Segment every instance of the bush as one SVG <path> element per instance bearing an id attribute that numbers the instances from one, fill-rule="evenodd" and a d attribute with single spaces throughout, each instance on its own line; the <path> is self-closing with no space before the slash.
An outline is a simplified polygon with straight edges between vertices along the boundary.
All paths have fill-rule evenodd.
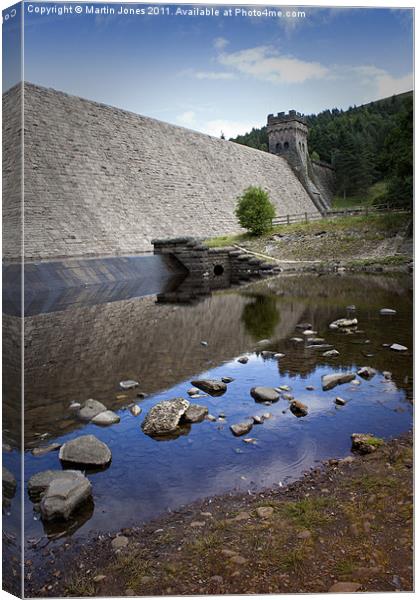
<path id="1" fill-rule="evenodd" d="M 241 226 L 257 236 L 265 233 L 271 229 L 272 225 L 272 220 L 275 216 L 275 208 L 270 200 L 267 192 L 260 188 L 251 186 L 247 188 L 241 197 L 239 197 L 235 213 Z"/>

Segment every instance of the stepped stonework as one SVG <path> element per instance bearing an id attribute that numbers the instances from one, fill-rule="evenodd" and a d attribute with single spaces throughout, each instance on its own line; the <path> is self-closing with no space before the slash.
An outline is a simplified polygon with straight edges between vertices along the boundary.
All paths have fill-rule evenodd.
<path id="1" fill-rule="evenodd" d="M 265 152 L 60 92 L 25 83 L 22 96 L 19 85 L 3 94 L 5 148 L 13 147 L 20 138 L 19 103 L 23 95 L 24 109 L 25 260 L 33 260 L 130 255 L 152 250 L 151 239 L 183 236 L 206 237 L 234 233 L 240 231 L 234 212 L 237 197 L 250 185 L 260 186 L 268 191 L 278 214 L 313 212 L 318 210 L 307 188 L 286 158 Z M 4 173 L 4 213 L 16 228 L 20 208 L 17 178 L 6 157 Z M 5 235 L 3 246 L 5 260 L 17 260 L 21 251 L 19 235 Z"/>

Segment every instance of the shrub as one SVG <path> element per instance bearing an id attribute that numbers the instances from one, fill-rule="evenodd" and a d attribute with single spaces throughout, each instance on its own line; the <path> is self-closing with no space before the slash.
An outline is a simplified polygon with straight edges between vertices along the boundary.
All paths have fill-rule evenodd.
<path id="1" fill-rule="evenodd" d="M 235 213 L 241 226 L 256 235 L 260 235 L 270 230 L 272 226 L 272 220 L 275 216 L 275 209 L 269 198 L 268 193 L 258 187 L 251 186 L 244 191 L 243 195 L 239 197 Z"/>

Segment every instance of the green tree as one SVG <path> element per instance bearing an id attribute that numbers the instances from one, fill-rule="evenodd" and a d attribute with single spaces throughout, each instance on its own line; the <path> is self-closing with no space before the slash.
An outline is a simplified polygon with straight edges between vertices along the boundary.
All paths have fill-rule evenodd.
<path id="1" fill-rule="evenodd" d="M 259 187 L 250 186 L 244 192 L 242 196 L 238 198 L 235 213 L 241 226 L 257 236 L 265 233 L 271 229 L 272 225 L 272 220 L 275 216 L 275 207 L 270 201 L 268 193 Z"/>
<path id="2" fill-rule="evenodd" d="M 280 316 L 277 307 L 276 298 L 271 296 L 257 295 L 252 295 L 253 302 L 248 303 L 244 306 L 241 318 L 242 323 L 244 324 L 247 331 L 255 340 L 259 340 L 263 338 L 269 338 L 273 335 L 280 320 Z"/>

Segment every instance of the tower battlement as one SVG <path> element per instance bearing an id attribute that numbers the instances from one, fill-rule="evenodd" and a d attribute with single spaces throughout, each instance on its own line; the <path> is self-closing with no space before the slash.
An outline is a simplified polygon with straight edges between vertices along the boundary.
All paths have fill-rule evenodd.
<path id="1" fill-rule="evenodd" d="M 289 113 L 281 112 L 277 113 L 277 115 L 271 114 L 268 115 L 267 122 L 268 126 L 292 122 L 292 121 L 296 121 L 307 126 L 307 121 L 306 116 L 294 110 L 289 110 Z"/>

